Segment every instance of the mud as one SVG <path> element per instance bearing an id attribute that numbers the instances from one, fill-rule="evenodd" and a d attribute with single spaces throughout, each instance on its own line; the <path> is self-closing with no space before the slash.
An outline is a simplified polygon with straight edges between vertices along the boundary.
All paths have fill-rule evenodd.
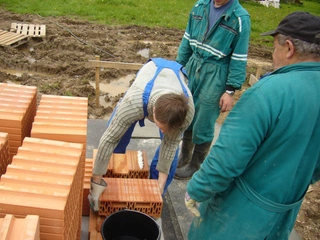
<path id="1" fill-rule="evenodd" d="M 149 57 L 161 57 L 173 60 L 175 59 L 178 47 L 184 32 L 183 30 L 157 27 L 153 28 L 132 25 L 128 26 L 111 26 L 93 23 L 76 18 L 60 17 L 42 17 L 38 15 L 18 14 L 12 13 L 0 8 L 0 30 L 10 31 L 11 23 L 41 24 L 46 26 L 46 36 L 41 38 L 30 38 L 28 42 L 18 47 L 10 46 L 0 48 L 0 82 L 10 82 L 24 85 L 37 86 L 39 99 L 42 94 L 87 97 L 89 101 L 88 112 L 88 118 L 94 118 L 107 119 L 117 102 L 134 78 L 137 71 L 113 69 L 100 69 L 100 81 L 99 106 L 96 106 L 95 69 L 89 66 L 89 60 L 94 60 L 97 55 L 104 61 L 132 63 L 145 63 Z M 302 239 L 320 239 L 319 228 L 320 224 L 319 197 L 319 184 L 315 184 L 306 197 L 296 222 L 295 228 Z M 250 74 L 257 75 L 257 70 L 263 74 L 271 70 L 271 48 L 259 46 L 249 46 L 249 59 L 247 68 L 247 82 Z M 234 103 L 238 100 L 241 95 L 250 85 L 246 82 L 241 90 L 236 92 Z M 221 114 L 217 122 L 223 123 L 227 114 Z"/>

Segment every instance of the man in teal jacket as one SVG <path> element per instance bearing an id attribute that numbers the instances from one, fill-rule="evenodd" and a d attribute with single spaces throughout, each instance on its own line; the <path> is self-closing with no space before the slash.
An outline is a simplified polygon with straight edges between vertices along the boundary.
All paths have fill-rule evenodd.
<path id="1" fill-rule="evenodd" d="M 269 75 L 261 79 L 252 87 L 245 92 L 229 114 L 221 129 L 219 137 L 198 171 L 187 184 L 186 205 L 196 216 L 189 230 L 189 240 L 198 239 L 231 240 L 262 240 L 266 239 L 277 240 L 283 240 L 288 238 L 292 230 L 303 199 L 310 184 L 314 183 L 320 179 L 320 50 L 320 17 L 303 12 L 294 12 L 283 19 L 275 30 L 261 35 L 270 35 L 274 37 L 274 50 L 273 55 L 274 71 Z M 196 202 L 201 202 L 198 210 L 196 207 Z"/>
<path id="2" fill-rule="evenodd" d="M 239 4 L 238 0 L 199 0 L 193 8 L 190 14 L 186 30 L 178 50 L 178 55 L 176 61 L 185 66 L 188 76 L 189 82 L 188 86 L 193 96 L 195 107 L 195 115 L 192 123 L 184 134 L 179 159 L 178 168 L 175 175 L 176 179 L 189 179 L 198 168 L 209 151 L 214 135 L 214 127 L 216 120 L 221 112 L 230 111 L 232 104 L 234 91 L 241 88 L 246 76 L 246 70 L 247 56 L 250 33 L 250 17 L 247 11 Z"/>

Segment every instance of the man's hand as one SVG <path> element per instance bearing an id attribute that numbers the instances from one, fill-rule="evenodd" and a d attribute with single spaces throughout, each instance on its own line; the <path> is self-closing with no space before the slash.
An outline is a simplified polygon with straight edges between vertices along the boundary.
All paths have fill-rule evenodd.
<path id="1" fill-rule="evenodd" d="M 221 96 L 219 104 L 220 110 L 220 112 L 224 112 L 229 111 L 232 109 L 233 97 L 228 94 L 229 93 L 225 93 Z"/>
<path id="2" fill-rule="evenodd" d="M 191 198 L 188 193 L 189 192 L 186 192 L 185 197 L 185 204 L 188 209 L 194 216 L 199 217 L 200 217 L 200 213 L 198 209 L 197 210 L 196 201 L 192 199 Z"/>
<path id="3" fill-rule="evenodd" d="M 94 182 L 92 177 L 91 179 L 91 183 L 90 192 L 88 196 L 88 198 L 90 206 L 91 209 L 96 212 L 99 210 L 99 198 L 101 194 L 105 189 L 107 186 L 107 184 L 102 178 L 99 183 Z"/>

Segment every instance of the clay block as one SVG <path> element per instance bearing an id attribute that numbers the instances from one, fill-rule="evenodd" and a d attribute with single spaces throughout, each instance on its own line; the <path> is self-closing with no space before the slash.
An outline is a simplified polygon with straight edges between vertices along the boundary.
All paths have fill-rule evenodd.
<path id="1" fill-rule="evenodd" d="M 40 224 L 39 221 L 39 216 L 35 215 L 28 215 L 24 218 L 17 218 L 11 214 L 7 214 L 4 218 L 0 218 L 0 238 L 1 240 L 10 239 L 23 240 L 21 239 L 36 240 L 40 240 L 40 232 L 39 228 Z"/>
<path id="2" fill-rule="evenodd" d="M 10 163 L 9 147 L 8 134 L 9 133 L 6 133 L 0 132 L 0 176 L 6 172 L 7 167 Z"/>
<path id="3" fill-rule="evenodd" d="M 90 207 L 89 203 L 88 198 L 90 187 L 90 183 L 92 175 L 92 169 L 93 159 L 89 158 L 86 158 L 85 163 L 85 169 L 83 187 L 83 199 L 82 212 L 82 216 L 89 216 L 90 212 Z"/>
<path id="4" fill-rule="evenodd" d="M 36 111 L 37 105 L 37 88 L 28 86 L 0 83 L 0 131 L 9 133 L 10 160 L 11 162 L 12 156 L 16 154 L 16 148 L 22 145 L 22 141 L 25 137 L 30 136 L 31 129 L 34 119 Z"/>
<path id="5" fill-rule="evenodd" d="M 73 143 L 26 137 L 13 160 L 0 182 L 0 215 L 8 213 L 24 217 L 27 215 L 38 215 L 40 218 L 40 239 L 80 239 L 81 227 L 82 196 L 83 182 L 83 169 L 81 160 L 83 151 L 83 145 L 78 143 Z"/>
<path id="6" fill-rule="evenodd" d="M 104 178 L 108 185 L 108 186 L 105 190 L 101 195 L 99 201 L 99 216 L 107 216 L 115 212 L 123 209 L 127 209 L 139 211 L 144 213 L 150 216 L 157 218 L 161 216 L 163 202 L 159 187 L 157 180 L 150 179 L 110 178 Z"/>
<path id="7" fill-rule="evenodd" d="M 89 230 L 88 228 L 90 238 L 88 239 L 92 240 L 91 239 L 95 240 L 98 239 L 102 239 L 101 233 L 101 227 L 103 222 L 106 217 L 102 216 L 99 216 L 97 213 L 93 212 L 90 208 L 89 221 Z"/>
<path id="8" fill-rule="evenodd" d="M 149 168 L 148 163 L 147 156 L 145 151 L 141 151 L 127 150 L 125 154 L 118 154 L 114 153 L 111 155 L 109 163 L 106 172 L 103 177 L 112 178 L 130 178 L 149 179 Z M 93 149 L 93 159 L 95 159 L 97 153 L 97 149 Z"/>

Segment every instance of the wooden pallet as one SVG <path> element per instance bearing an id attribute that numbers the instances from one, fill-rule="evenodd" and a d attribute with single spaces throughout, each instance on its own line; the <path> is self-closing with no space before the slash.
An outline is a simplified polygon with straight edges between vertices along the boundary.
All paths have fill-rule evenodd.
<path id="1" fill-rule="evenodd" d="M 12 22 L 10 31 L 13 32 L 26 35 L 32 37 L 45 37 L 46 35 L 46 25 L 33 24 L 17 23 L 13 23 Z"/>
<path id="2" fill-rule="evenodd" d="M 0 46 L 8 46 L 17 47 L 29 41 L 29 36 L 22 34 L 16 33 L 0 30 Z"/>

